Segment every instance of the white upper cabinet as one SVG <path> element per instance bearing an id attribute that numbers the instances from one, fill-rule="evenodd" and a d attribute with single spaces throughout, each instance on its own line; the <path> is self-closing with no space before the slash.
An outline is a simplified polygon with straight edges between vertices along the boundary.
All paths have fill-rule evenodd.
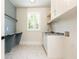
<path id="1" fill-rule="evenodd" d="M 52 20 L 61 15 L 67 11 L 71 9 L 75 6 L 76 6 L 76 0 L 51 0 L 51 20 Z"/>
<path id="2" fill-rule="evenodd" d="M 51 19 L 53 19 L 62 13 L 63 10 L 64 12 L 64 6 L 65 6 L 63 2 L 65 1 L 63 0 L 51 0 Z"/>
<path id="3" fill-rule="evenodd" d="M 76 6 L 76 0 L 64 0 L 64 3 L 66 7 L 65 9 L 67 10 L 71 9 Z"/>

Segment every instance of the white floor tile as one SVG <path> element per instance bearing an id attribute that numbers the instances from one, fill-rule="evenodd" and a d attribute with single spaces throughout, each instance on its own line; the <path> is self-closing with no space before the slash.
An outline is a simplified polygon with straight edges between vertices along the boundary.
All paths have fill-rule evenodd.
<path id="1" fill-rule="evenodd" d="M 5 59 L 48 59 L 46 55 L 44 50 L 43 50 L 42 46 L 26 46 L 20 45 L 16 47 L 15 47 L 11 52 L 6 54 L 5 57 Z"/>

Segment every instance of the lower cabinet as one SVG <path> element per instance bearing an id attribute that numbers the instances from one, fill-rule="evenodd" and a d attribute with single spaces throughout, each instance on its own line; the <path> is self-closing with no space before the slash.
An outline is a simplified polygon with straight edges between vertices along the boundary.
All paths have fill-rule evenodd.
<path id="1" fill-rule="evenodd" d="M 15 36 L 15 45 L 18 45 L 20 41 L 22 33 L 17 33 Z"/>
<path id="2" fill-rule="evenodd" d="M 15 36 L 13 35 L 9 35 L 5 37 L 5 53 L 10 52 L 13 46 L 14 42 L 13 41 Z"/>
<path id="3" fill-rule="evenodd" d="M 47 37 L 48 41 L 46 42 L 48 42 L 47 47 L 48 47 L 47 51 L 49 59 L 50 58 L 59 59 L 63 59 L 64 46 L 64 36 L 60 36 L 52 35 Z"/>
<path id="4" fill-rule="evenodd" d="M 19 45 L 19 41 L 20 43 L 22 33 L 16 33 L 14 34 L 5 36 L 5 53 L 6 53 L 10 52 L 12 48 L 13 48 L 17 45 Z"/>
<path id="5" fill-rule="evenodd" d="M 47 45 L 46 43 L 47 47 L 46 51 L 48 58 L 49 58 L 52 59 L 50 58 L 55 59 L 63 59 L 64 57 L 63 52 L 64 54 L 64 36 L 62 35 L 46 35 L 46 39 Z"/>

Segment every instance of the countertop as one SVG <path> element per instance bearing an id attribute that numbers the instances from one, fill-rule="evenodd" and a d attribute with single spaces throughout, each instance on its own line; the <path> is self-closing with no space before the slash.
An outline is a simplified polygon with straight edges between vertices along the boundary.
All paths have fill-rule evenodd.
<path id="1" fill-rule="evenodd" d="M 5 34 L 5 36 L 9 35 L 13 35 L 18 34 L 23 32 L 17 32 L 15 33 L 9 34 Z"/>
<path id="2" fill-rule="evenodd" d="M 46 35 L 59 35 L 60 37 L 60 35 L 64 36 L 64 33 L 54 32 L 45 32 Z"/>
<path id="3" fill-rule="evenodd" d="M 16 32 L 16 33 L 8 34 L 7 34 L 3 36 L 1 36 L 1 40 L 5 39 L 6 35 L 7 36 L 18 34 L 23 32 L 18 32 L 20 33 Z"/>

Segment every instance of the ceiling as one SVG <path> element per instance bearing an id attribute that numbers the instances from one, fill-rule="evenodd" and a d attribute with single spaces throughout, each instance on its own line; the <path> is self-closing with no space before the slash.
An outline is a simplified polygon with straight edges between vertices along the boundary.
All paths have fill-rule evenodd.
<path id="1" fill-rule="evenodd" d="M 34 2 L 30 2 L 30 0 L 10 0 L 12 4 L 13 4 L 17 7 L 50 7 L 51 1 L 52 0 L 34 0 Z"/>

